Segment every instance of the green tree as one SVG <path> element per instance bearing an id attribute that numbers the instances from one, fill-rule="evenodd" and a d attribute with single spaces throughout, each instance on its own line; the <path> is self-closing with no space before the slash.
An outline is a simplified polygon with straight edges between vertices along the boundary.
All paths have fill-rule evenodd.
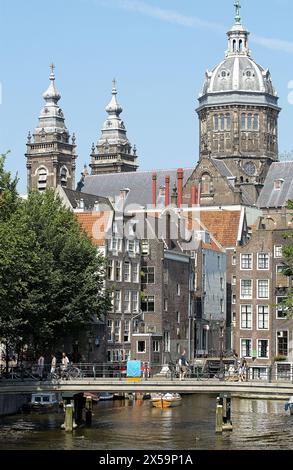
<path id="1" fill-rule="evenodd" d="M 18 200 L 17 188 L 18 178 L 12 178 L 10 172 L 5 171 L 5 163 L 7 154 L 1 154 L 0 157 L 0 222 L 8 219 L 13 212 L 16 208 Z"/>
<path id="2" fill-rule="evenodd" d="M 53 191 L 46 191 L 45 193 L 33 192 L 17 208 L 8 222 L 2 224 L 0 251 L 0 337 L 13 336 L 15 345 L 19 340 L 24 344 L 29 344 L 35 352 L 48 351 L 66 337 L 75 335 L 83 329 L 89 328 L 93 319 L 106 311 L 109 306 L 109 298 L 103 288 L 104 270 L 104 259 L 97 252 L 91 241 L 82 230 L 73 213 L 64 207 L 59 199 Z"/>
<path id="3" fill-rule="evenodd" d="M 284 270 L 284 274 L 288 276 L 292 280 L 293 276 L 293 242 L 292 244 L 293 236 L 293 229 L 287 234 L 285 235 L 285 239 L 292 241 L 285 246 L 284 245 L 283 253 L 286 265 Z M 291 285 L 288 292 L 288 296 L 284 305 L 285 308 L 288 313 L 288 317 L 293 317 L 293 293 L 292 282 L 291 280 Z M 293 201 L 289 201 L 288 206 L 288 210 L 293 210 Z"/>

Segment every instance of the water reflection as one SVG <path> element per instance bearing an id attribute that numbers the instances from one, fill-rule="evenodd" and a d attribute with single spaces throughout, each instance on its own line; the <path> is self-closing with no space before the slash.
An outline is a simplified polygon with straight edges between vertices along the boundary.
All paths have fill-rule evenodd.
<path id="1" fill-rule="evenodd" d="M 94 408 L 93 422 L 91 429 L 83 426 L 71 433 L 65 433 L 60 427 L 63 421 L 63 414 L 42 414 L 20 415 L 0 419 L 0 449 L 99 449 L 103 450 L 120 449 L 164 449 L 168 450 L 185 449 L 284 449 L 293 449 L 293 418 L 284 411 L 284 402 L 278 401 L 232 399 L 232 415 L 234 431 L 220 436 L 215 436 L 215 415 L 216 397 L 204 395 L 189 395 L 183 397 L 182 406 L 164 410 L 153 408 L 149 401 L 133 400 L 100 402 Z"/>

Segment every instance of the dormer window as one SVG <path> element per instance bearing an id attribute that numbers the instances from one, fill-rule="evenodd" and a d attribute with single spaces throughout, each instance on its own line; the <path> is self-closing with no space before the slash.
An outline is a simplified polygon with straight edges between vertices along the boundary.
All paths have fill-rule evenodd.
<path id="1" fill-rule="evenodd" d="M 280 191 L 282 189 L 284 182 L 284 180 L 282 179 L 278 179 L 274 181 L 274 190 L 276 191 Z"/>
<path id="2" fill-rule="evenodd" d="M 44 191 L 46 188 L 47 184 L 47 180 L 48 172 L 46 168 L 40 168 L 38 171 L 38 190 L 40 191 Z"/>

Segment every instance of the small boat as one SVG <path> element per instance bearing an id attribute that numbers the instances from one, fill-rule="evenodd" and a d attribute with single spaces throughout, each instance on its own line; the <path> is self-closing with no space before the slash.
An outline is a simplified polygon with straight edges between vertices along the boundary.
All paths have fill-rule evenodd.
<path id="1" fill-rule="evenodd" d="M 83 396 L 87 399 L 88 398 L 92 399 L 92 402 L 98 402 L 99 400 L 100 399 L 98 394 L 96 393 L 88 392 L 84 392 Z"/>
<path id="2" fill-rule="evenodd" d="M 151 400 L 152 406 L 156 407 L 157 408 L 165 408 L 176 407 L 180 405 L 181 405 L 182 399 L 181 395 L 177 393 L 168 393 L 164 394 L 158 393 L 160 394 L 151 394 Z"/>
<path id="3" fill-rule="evenodd" d="M 293 395 L 292 398 L 291 396 L 289 400 L 285 405 L 285 411 L 289 411 L 288 410 L 290 411 L 290 415 L 292 415 L 293 417 Z"/>
<path id="4" fill-rule="evenodd" d="M 31 401 L 24 405 L 23 407 L 23 411 L 39 411 L 50 412 L 54 411 L 58 409 L 60 405 L 60 400 L 57 399 L 57 397 L 56 393 L 50 392 L 46 393 L 33 393 L 31 396 Z"/>
<path id="5" fill-rule="evenodd" d="M 114 399 L 114 395 L 113 393 L 105 392 L 101 392 L 99 395 L 99 400 L 102 401 L 108 400 L 112 400 Z"/>

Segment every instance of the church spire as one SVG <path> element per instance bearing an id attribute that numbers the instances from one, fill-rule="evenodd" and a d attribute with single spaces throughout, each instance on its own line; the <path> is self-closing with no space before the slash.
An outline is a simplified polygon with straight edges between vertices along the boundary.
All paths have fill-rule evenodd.
<path id="1" fill-rule="evenodd" d="M 33 139 L 29 132 L 27 144 L 27 151 L 28 185 L 29 189 L 36 189 L 43 190 L 48 187 L 55 188 L 59 185 L 72 189 L 74 188 L 75 166 L 76 155 L 75 151 L 76 145 L 75 146 L 76 139 L 74 133 L 70 143 L 70 135 L 68 129 L 66 128 L 64 114 L 58 103 L 62 97 L 55 86 L 55 64 L 50 65 L 51 72 L 49 78 L 50 82 L 48 87 L 43 96 L 45 103 L 40 113 L 38 123 L 33 134 Z"/>
<path id="2" fill-rule="evenodd" d="M 49 79 L 50 79 L 50 83 L 48 89 L 44 92 L 43 97 L 45 101 L 44 109 L 43 108 L 39 117 L 39 122 L 38 126 L 36 130 L 37 133 L 44 129 L 47 132 L 62 132 L 68 134 L 69 138 L 69 134 L 66 128 L 65 122 L 64 115 L 61 109 L 58 104 L 61 98 L 60 94 L 57 90 L 55 83 L 55 65 L 51 63 L 50 67 L 51 71 Z"/>
<path id="3" fill-rule="evenodd" d="M 101 136 L 97 143 L 96 147 L 93 145 L 91 156 L 91 166 L 93 174 L 101 173 L 107 173 L 121 171 L 136 171 L 137 167 L 136 160 L 137 158 L 136 153 L 132 152 L 132 147 L 127 137 L 127 133 L 125 125 L 120 116 L 123 110 L 122 106 L 118 102 L 117 96 L 118 92 L 115 78 L 112 82 L 112 96 L 110 101 L 106 108 L 108 116 L 102 128 Z"/>

